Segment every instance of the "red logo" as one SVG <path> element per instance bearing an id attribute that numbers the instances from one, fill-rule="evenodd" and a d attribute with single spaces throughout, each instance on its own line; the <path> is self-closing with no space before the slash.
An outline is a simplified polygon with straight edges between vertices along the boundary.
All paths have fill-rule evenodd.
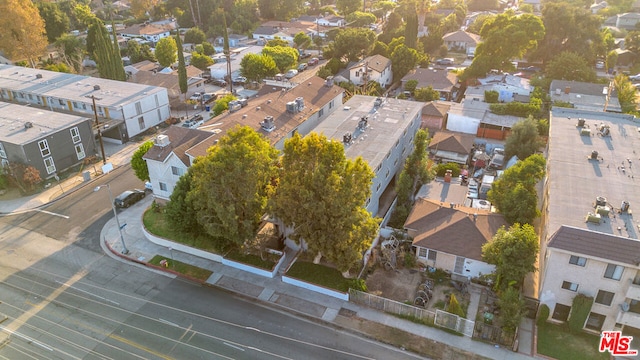
<path id="1" fill-rule="evenodd" d="M 603 331 L 601 337 L 599 347 L 599 351 L 602 352 L 609 351 L 612 355 L 617 356 L 637 355 L 639 351 L 630 349 L 630 345 L 633 338 L 632 336 L 623 336 L 620 331 Z"/>

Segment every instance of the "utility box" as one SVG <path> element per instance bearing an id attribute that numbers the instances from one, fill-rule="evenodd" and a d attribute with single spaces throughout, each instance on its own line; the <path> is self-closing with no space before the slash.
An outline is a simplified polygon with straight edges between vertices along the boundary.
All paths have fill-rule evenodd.
<path id="1" fill-rule="evenodd" d="M 85 182 L 87 182 L 91 180 L 91 178 L 90 171 L 83 171 L 82 174 L 84 183 Z"/>

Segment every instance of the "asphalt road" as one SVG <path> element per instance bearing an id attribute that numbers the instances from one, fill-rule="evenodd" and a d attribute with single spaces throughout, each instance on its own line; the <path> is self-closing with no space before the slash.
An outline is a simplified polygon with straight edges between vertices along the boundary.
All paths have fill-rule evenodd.
<path id="1" fill-rule="evenodd" d="M 129 265 L 105 256 L 98 244 L 99 230 L 112 215 L 107 190 L 93 191 L 95 182 L 39 211 L 0 218 L 0 316 L 1 321 L 6 314 L 7 319 L 0 323 L 0 359 L 329 359 L 413 359 L 418 358 L 400 350 L 257 304 L 211 287 L 205 287 Z M 110 183 L 114 194 L 141 185 L 129 168 L 123 168 L 103 177 L 97 184 Z"/>

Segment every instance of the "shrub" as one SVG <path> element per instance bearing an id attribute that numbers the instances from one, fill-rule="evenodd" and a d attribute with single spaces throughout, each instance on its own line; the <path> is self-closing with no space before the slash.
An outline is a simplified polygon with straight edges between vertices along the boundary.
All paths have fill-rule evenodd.
<path id="1" fill-rule="evenodd" d="M 497 91 L 493 90 L 488 90 L 484 92 L 485 103 L 498 103 L 499 95 L 499 94 Z"/>
<path id="2" fill-rule="evenodd" d="M 447 310 L 447 312 L 457 315 L 464 318 L 465 314 L 457 299 L 454 294 L 451 294 Z"/>
<path id="3" fill-rule="evenodd" d="M 537 326 L 542 326 L 547 320 L 550 314 L 550 310 L 548 306 L 546 304 L 542 304 L 540 307 L 536 321 Z"/>
<path id="4" fill-rule="evenodd" d="M 455 177 L 459 176 L 461 171 L 459 165 L 455 163 L 448 163 L 444 164 L 440 164 L 436 165 L 435 169 L 437 177 L 442 177 L 446 174 L 446 170 L 452 170 L 452 176 Z"/>
<path id="5" fill-rule="evenodd" d="M 353 279 L 349 281 L 349 287 L 355 290 L 366 292 L 368 291 L 365 280 L 363 279 Z"/>
<path id="6" fill-rule="evenodd" d="M 577 332 L 581 331 L 590 312 L 593 301 L 593 297 L 589 297 L 583 294 L 579 294 L 574 297 L 572 305 L 571 313 L 570 317 L 568 321 L 568 325 L 571 332 Z"/>

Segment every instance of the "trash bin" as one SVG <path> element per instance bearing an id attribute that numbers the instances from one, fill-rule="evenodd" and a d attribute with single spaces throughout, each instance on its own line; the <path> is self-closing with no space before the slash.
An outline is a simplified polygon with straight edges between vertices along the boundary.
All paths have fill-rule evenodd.
<path id="1" fill-rule="evenodd" d="M 205 108 L 207 112 L 211 111 L 211 106 L 210 105 L 206 105 Z"/>
<path id="2" fill-rule="evenodd" d="M 83 181 L 86 182 L 90 181 L 91 180 L 91 176 L 89 171 L 83 171 L 82 176 L 83 174 Z"/>

